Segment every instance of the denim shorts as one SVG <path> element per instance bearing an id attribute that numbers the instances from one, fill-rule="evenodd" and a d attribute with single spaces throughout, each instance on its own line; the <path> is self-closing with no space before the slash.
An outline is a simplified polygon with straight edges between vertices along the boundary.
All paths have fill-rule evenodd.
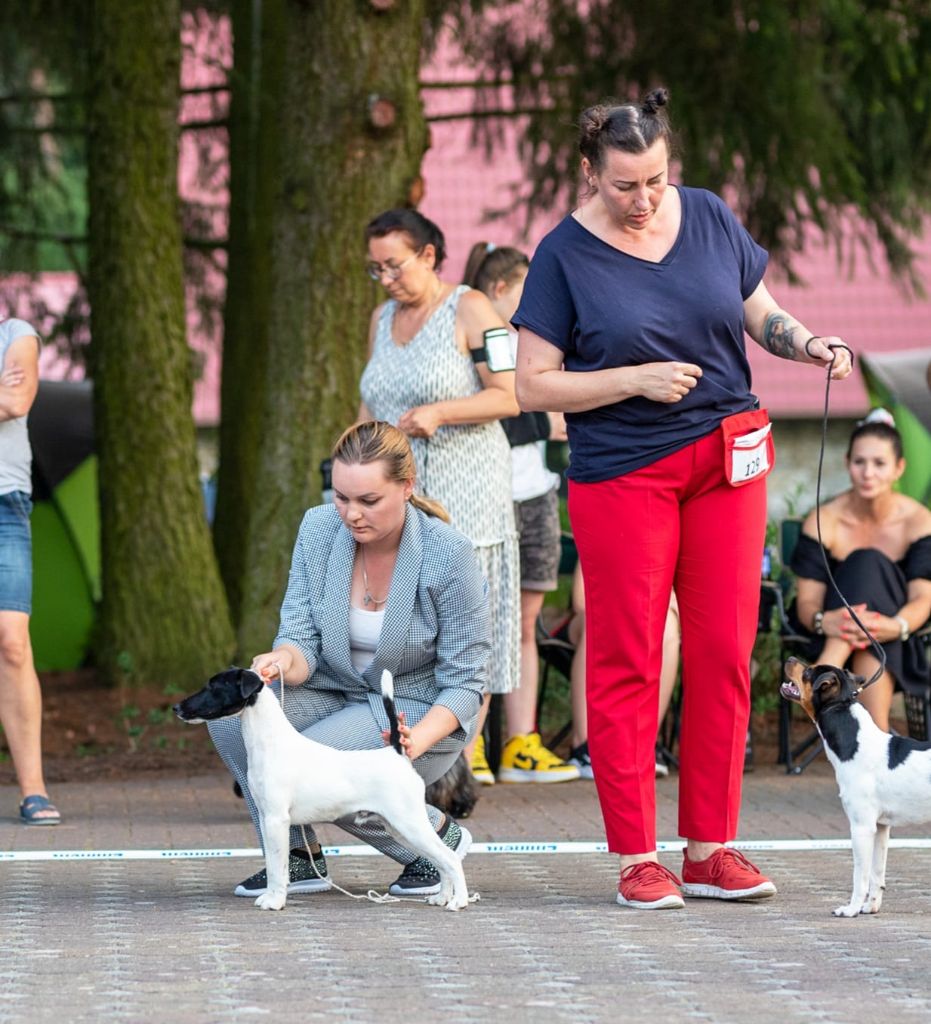
<path id="1" fill-rule="evenodd" d="M 31 613 L 32 583 L 32 552 L 30 522 L 32 503 L 29 495 L 21 490 L 0 494 L 0 610 Z"/>

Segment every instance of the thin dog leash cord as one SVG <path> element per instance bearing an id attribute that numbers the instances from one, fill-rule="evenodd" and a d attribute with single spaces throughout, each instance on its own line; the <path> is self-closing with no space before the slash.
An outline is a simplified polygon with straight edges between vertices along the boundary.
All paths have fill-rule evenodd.
<path id="1" fill-rule="evenodd" d="M 822 434 L 819 455 L 816 485 L 816 526 L 818 542 L 828 579 L 854 621 L 869 638 L 871 644 L 878 657 L 879 665 L 872 677 L 857 689 L 857 695 L 876 682 L 885 673 L 886 663 L 886 652 L 866 626 L 861 621 L 841 591 L 831 572 L 825 548 L 822 542 L 820 513 L 823 464 L 827 438 L 827 429 L 829 410 L 829 396 L 831 380 L 831 374 L 837 354 L 835 350 L 843 348 L 849 353 L 853 363 L 854 355 L 851 349 L 845 345 L 836 344 L 827 346 L 832 350 L 832 358 L 827 368 L 824 407 L 822 423 Z M 808 346 L 816 337 L 811 337 L 805 344 L 805 352 L 811 356 Z"/>

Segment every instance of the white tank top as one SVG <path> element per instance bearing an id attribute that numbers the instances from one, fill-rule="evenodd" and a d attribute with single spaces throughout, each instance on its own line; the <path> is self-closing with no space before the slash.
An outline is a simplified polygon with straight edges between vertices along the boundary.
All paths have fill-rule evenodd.
<path id="1" fill-rule="evenodd" d="M 384 617 L 384 609 L 376 611 L 363 610 L 350 605 L 349 614 L 349 631 L 351 660 L 355 670 L 361 674 L 371 663 L 381 635 Z"/>

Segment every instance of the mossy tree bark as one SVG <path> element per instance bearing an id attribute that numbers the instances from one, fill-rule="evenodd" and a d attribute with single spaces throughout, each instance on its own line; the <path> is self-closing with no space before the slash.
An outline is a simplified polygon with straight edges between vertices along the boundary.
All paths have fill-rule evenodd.
<path id="1" fill-rule="evenodd" d="M 379 292 L 363 272 L 365 223 L 381 210 L 408 202 L 428 140 L 418 84 L 425 0 L 385 6 L 365 0 L 325 0 L 312 4 L 291 0 L 265 0 L 257 23 L 254 4 L 238 3 L 234 8 L 235 60 L 233 83 L 230 255 L 222 398 L 221 463 L 215 539 L 237 626 L 237 646 L 244 657 L 267 649 L 274 635 L 293 545 L 302 512 L 319 493 L 318 467 L 342 429 L 354 419 L 358 401 L 358 381 L 366 356 L 367 325 Z"/>
<path id="2" fill-rule="evenodd" d="M 99 453 L 103 599 L 99 623 L 98 664 L 109 680 L 148 683 L 169 681 L 190 689 L 228 661 L 233 649 L 232 627 L 199 492 L 194 427 L 191 412 L 193 377 L 191 355 L 186 342 L 177 174 L 177 125 L 180 53 L 178 0 L 93 0 L 90 64 L 88 171 L 89 208 L 89 295 L 92 307 L 92 357 L 95 385 L 95 419 Z"/>

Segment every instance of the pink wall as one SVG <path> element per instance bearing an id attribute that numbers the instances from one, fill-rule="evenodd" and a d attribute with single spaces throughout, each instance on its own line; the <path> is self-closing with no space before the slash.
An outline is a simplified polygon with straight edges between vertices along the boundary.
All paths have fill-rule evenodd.
<path id="1" fill-rule="evenodd" d="M 519 216 L 486 223 L 486 212 L 508 204 L 512 186 L 521 182 L 522 171 L 515 152 L 520 122 L 503 123 L 502 138 L 490 158 L 471 141 L 471 124 L 467 119 L 431 124 L 432 144 L 422 167 L 427 191 L 421 209 L 444 229 L 450 254 L 444 276 L 459 279 L 471 243 L 480 239 L 521 246 L 530 253 L 541 236 L 566 210 L 537 220 L 525 238 Z M 882 266 L 874 272 L 861 254 L 851 275 L 837 267 L 834 254 L 814 241 L 795 266 L 808 287 L 790 287 L 771 274 L 767 283 L 781 303 L 816 333 L 841 335 L 856 352 L 872 353 L 931 347 L 931 304 L 928 300 L 908 302 Z M 209 135 L 183 135 L 178 184 L 184 198 L 198 202 L 217 236 L 226 232 L 224 132 L 216 131 Z M 772 358 L 748 342 L 756 390 L 764 404 L 777 416 L 811 416 L 819 414 L 823 401 L 824 375 L 808 368 Z M 231 42 L 225 25 L 215 31 L 208 20 L 197 22 L 187 15 L 182 80 L 186 87 L 223 83 L 223 68 L 231 63 Z M 204 372 L 195 389 L 194 413 L 199 425 L 215 425 L 219 419 L 220 341 L 199 334 L 193 310 L 189 318 L 189 341 L 204 357 Z M 424 88 L 427 115 L 468 111 L 473 96 L 469 88 L 446 90 Z M 863 413 L 867 401 L 860 375 L 831 391 L 833 412 L 852 415 Z M 448 45 L 423 72 L 424 81 L 471 80 L 475 73 L 456 64 L 454 52 Z M 182 121 L 203 120 L 224 115 L 227 98 L 222 94 L 184 99 Z M 74 283 L 68 275 L 46 275 L 35 290 L 53 309 L 63 305 Z M 931 293 L 931 238 L 919 243 L 921 273 Z M 217 252 L 218 268 L 210 275 L 210 288 L 221 298 L 223 287 L 223 252 Z M 69 369 L 47 353 L 43 358 L 43 374 L 62 377 Z M 212 168 L 204 182 L 197 171 L 205 166 Z"/>

